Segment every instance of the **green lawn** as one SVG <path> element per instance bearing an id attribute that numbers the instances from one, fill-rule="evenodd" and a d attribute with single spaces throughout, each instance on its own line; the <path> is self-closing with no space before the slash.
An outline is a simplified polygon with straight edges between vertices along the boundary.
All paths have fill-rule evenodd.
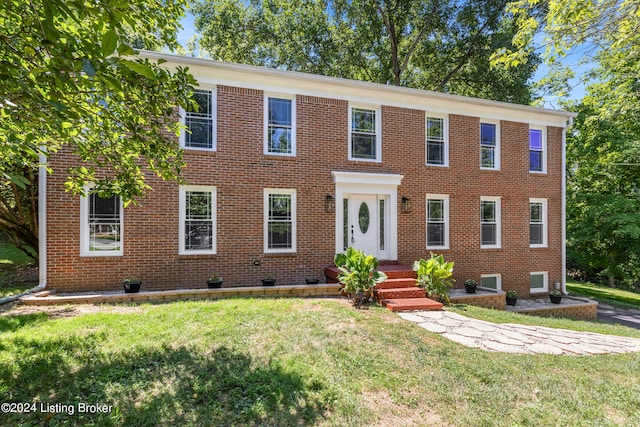
<path id="1" fill-rule="evenodd" d="M 8 242 L 4 234 L 0 233 L 0 268 L 23 266 L 29 265 L 33 263 L 33 260 L 23 252 L 14 247 L 13 245 Z"/>
<path id="2" fill-rule="evenodd" d="M 571 280 L 567 280 L 567 290 L 573 294 L 590 297 L 602 302 L 629 308 L 633 308 L 640 309 L 640 294 L 606 286 L 594 284 L 587 282 L 580 282 Z"/>
<path id="3" fill-rule="evenodd" d="M 37 273 L 33 268 L 33 260 L 8 242 L 4 234 L 0 233 L 0 298 L 21 293 L 37 285 Z"/>
<path id="4" fill-rule="evenodd" d="M 88 306 L 60 308 L 54 313 L 0 316 L 0 402 L 34 402 L 52 405 L 102 404 L 113 407 L 107 414 L 3 414 L 0 425 L 127 425 L 144 426 L 194 425 L 281 426 L 306 425 L 331 426 L 395 425 L 474 426 L 627 426 L 640 424 L 640 354 L 580 357 L 541 355 L 534 356 L 493 353 L 464 347 L 405 321 L 385 309 L 374 307 L 364 310 L 353 309 L 343 301 L 316 299 L 234 299 L 218 301 L 185 302 L 157 305 L 99 307 L 100 312 L 84 314 Z M 574 321 L 577 328 L 607 330 L 606 325 Z M 494 316 L 490 310 L 473 309 L 476 316 Z M 505 313 L 502 321 L 519 321 L 521 316 Z M 552 326 L 555 319 L 543 319 Z"/>

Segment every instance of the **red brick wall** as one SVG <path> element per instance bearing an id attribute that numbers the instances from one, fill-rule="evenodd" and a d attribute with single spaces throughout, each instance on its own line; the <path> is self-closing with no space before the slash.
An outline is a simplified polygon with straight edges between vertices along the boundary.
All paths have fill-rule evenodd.
<path id="1" fill-rule="evenodd" d="M 460 285 L 469 276 L 480 281 L 480 274 L 502 273 L 503 289 L 515 289 L 524 298 L 528 293 L 530 271 L 549 271 L 549 283 L 561 281 L 561 128 L 548 128 L 548 175 L 528 173 L 528 123 L 501 122 L 501 171 L 483 171 L 479 169 L 479 118 L 449 115 L 450 167 L 442 168 L 425 166 L 424 111 L 382 106 L 382 163 L 348 161 L 348 105 L 345 101 L 297 95 L 297 155 L 293 157 L 263 155 L 263 92 L 218 85 L 217 90 L 217 152 L 186 151 L 184 177 L 189 184 L 215 186 L 217 190 L 217 255 L 178 255 L 179 239 L 178 185 L 162 182 L 151 173 L 146 177 L 153 189 L 138 205 L 124 209 L 124 257 L 79 257 L 80 199 L 64 192 L 65 169 L 76 162 L 73 156 L 61 151 L 50 160 L 56 173 L 48 176 L 47 223 L 48 287 L 61 291 L 120 290 L 122 278 L 133 274 L 143 280 L 143 290 L 205 287 L 208 276 L 215 272 L 223 276 L 226 286 L 256 286 L 267 273 L 273 273 L 281 284 L 303 283 L 305 277 L 322 277 L 324 266 L 331 264 L 334 255 L 335 213 L 324 212 L 325 195 L 335 193 L 331 170 L 402 174 L 404 178 L 398 190 L 398 198 L 409 197 L 412 203 L 412 213 L 398 213 L 398 261 L 411 265 L 414 259 L 428 256 L 425 239 L 425 193 L 450 194 L 450 250 L 443 251 L 446 258 L 456 262 L 455 277 Z M 263 254 L 263 188 L 295 189 L 297 193 L 297 252 L 293 254 Z M 479 196 L 502 196 L 502 249 L 480 249 Z M 529 197 L 548 198 L 549 248 L 529 249 Z"/>

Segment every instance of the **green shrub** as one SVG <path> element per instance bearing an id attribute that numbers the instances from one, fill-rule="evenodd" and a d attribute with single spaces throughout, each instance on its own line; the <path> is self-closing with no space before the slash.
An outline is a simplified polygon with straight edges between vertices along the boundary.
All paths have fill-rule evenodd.
<path id="1" fill-rule="evenodd" d="M 367 255 L 362 251 L 349 247 L 345 253 L 339 253 L 335 255 L 334 263 L 340 271 L 338 279 L 343 286 L 343 290 L 352 301 L 354 305 L 359 306 L 368 301 L 371 297 L 372 291 L 375 286 L 388 278 L 383 272 L 375 271 L 378 267 L 378 259 L 371 255 Z"/>
<path id="2" fill-rule="evenodd" d="M 455 281 L 452 277 L 454 262 L 445 262 L 443 255 L 436 255 L 431 252 L 431 258 L 428 260 L 421 259 L 414 262 L 413 270 L 417 272 L 417 285 L 425 290 L 428 296 L 441 301 L 446 304 L 449 304 L 449 290 L 453 287 L 452 283 Z"/>

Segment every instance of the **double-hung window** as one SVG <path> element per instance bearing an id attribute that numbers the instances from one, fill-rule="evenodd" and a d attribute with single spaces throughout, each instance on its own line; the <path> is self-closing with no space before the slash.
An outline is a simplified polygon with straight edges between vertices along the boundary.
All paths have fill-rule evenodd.
<path id="1" fill-rule="evenodd" d="M 426 165 L 445 166 L 448 164 L 447 153 L 448 149 L 446 141 L 446 123 L 444 118 L 438 117 L 427 117 L 426 118 Z"/>
<path id="2" fill-rule="evenodd" d="M 216 254 L 216 188 L 205 186 L 180 186 L 179 202 L 180 216 L 179 230 L 180 242 L 179 253 L 184 255 L 199 254 Z"/>
<path id="3" fill-rule="evenodd" d="M 530 199 L 530 247 L 547 247 L 547 199 Z"/>
<path id="4" fill-rule="evenodd" d="M 480 210 L 481 236 L 481 248 L 500 248 L 501 244 L 501 222 L 500 203 L 501 201 L 499 197 L 481 197 Z"/>
<path id="5" fill-rule="evenodd" d="M 286 155 L 295 156 L 296 152 L 295 103 L 295 97 L 274 97 L 265 95 L 265 145 L 264 154 Z"/>
<path id="6" fill-rule="evenodd" d="M 381 161 L 381 157 L 380 110 L 367 108 L 351 107 L 349 121 L 350 130 L 349 135 L 349 160 Z"/>
<path id="7" fill-rule="evenodd" d="M 500 169 L 500 131 L 498 123 L 486 122 L 480 122 L 480 165 L 481 169 L 498 170 Z"/>
<path id="8" fill-rule="evenodd" d="M 535 172 L 542 173 L 546 172 L 546 158 L 545 154 L 546 148 L 546 141 L 544 129 L 538 128 L 530 128 L 529 133 L 529 168 L 530 172 Z"/>
<path id="9" fill-rule="evenodd" d="M 216 112 L 215 91 L 211 90 L 199 90 L 194 90 L 193 99 L 198 107 L 191 106 L 186 110 L 180 109 L 182 121 L 186 128 L 181 132 L 180 143 L 182 147 L 192 149 L 210 150 L 212 151 L 216 150 Z"/>
<path id="10" fill-rule="evenodd" d="M 264 189 L 264 253 L 296 252 L 296 191 L 292 189 Z"/>
<path id="11" fill-rule="evenodd" d="M 81 198 L 80 212 L 81 216 L 81 256 L 118 256 L 123 255 L 122 235 L 123 229 L 123 205 L 120 198 L 116 195 L 104 198 L 95 193 L 90 193 L 90 188 L 87 188 L 88 195 Z"/>
<path id="12" fill-rule="evenodd" d="M 448 224 L 449 218 L 449 195 L 444 195 L 428 194 L 426 199 L 427 215 L 427 249 L 448 249 L 449 243 L 449 228 Z"/>

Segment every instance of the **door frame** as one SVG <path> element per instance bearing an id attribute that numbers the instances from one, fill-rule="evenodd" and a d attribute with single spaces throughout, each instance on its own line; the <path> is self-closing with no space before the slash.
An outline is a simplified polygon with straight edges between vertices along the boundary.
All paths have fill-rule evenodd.
<path id="1" fill-rule="evenodd" d="M 343 231 L 344 223 L 342 203 L 344 198 L 351 194 L 361 194 L 376 195 L 387 200 L 388 219 L 388 233 L 385 250 L 385 260 L 397 260 L 398 249 L 397 245 L 398 237 L 397 233 L 398 211 L 398 188 L 404 175 L 390 174 L 332 171 L 332 175 L 335 186 L 335 247 L 336 253 L 344 252 L 343 241 Z"/>

